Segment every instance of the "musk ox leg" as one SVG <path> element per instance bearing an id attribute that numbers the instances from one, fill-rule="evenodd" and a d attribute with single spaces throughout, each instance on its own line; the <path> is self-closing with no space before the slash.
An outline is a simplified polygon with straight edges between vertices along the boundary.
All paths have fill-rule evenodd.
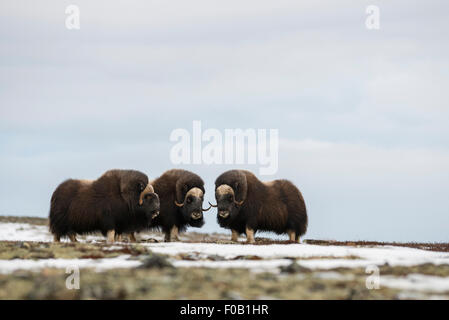
<path id="1" fill-rule="evenodd" d="M 74 233 L 70 234 L 69 233 L 69 238 L 71 242 L 78 242 L 76 238 L 76 234 L 72 234 Z"/>
<path id="2" fill-rule="evenodd" d="M 238 240 L 239 234 L 236 230 L 232 230 L 231 242 L 232 241 L 237 242 Z"/>
<path id="3" fill-rule="evenodd" d="M 115 234 L 115 241 L 122 242 L 123 239 L 122 234 Z"/>
<path id="4" fill-rule="evenodd" d="M 179 237 L 178 236 L 179 230 L 177 226 L 173 226 L 172 230 L 171 231 L 171 240 L 174 241 L 179 241 Z"/>
<path id="5" fill-rule="evenodd" d="M 56 242 L 60 242 L 60 235 L 54 235 L 53 237 L 53 241 Z"/>
<path id="6" fill-rule="evenodd" d="M 297 243 L 301 243 L 300 237 L 298 234 L 296 237 L 296 241 Z"/>
<path id="7" fill-rule="evenodd" d="M 129 234 L 129 240 L 132 242 L 137 242 L 137 240 L 134 232 L 133 232 Z"/>
<path id="8" fill-rule="evenodd" d="M 255 243 L 254 234 L 254 230 L 247 227 L 246 226 L 246 230 L 247 242 L 252 244 Z"/>
<path id="9" fill-rule="evenodd" d="M 111 230 L 107 231 L 107 243 L 114 243 L 115 234 L 115 230 Z"/>
<path id="10" fill-rule="evenodd" d="M 289 240 L 295 242 L 296 238 L 296 234 L 294 230 L 288 230 Z"/>
<path id="11" fill-rule="evenodd" d="M 175 241 L 179 241 L 178 234 L 179 230 L 177 226 L 175 224 L 170 230 L 170 231 L 165 233 L 165 240 L 166 242 Z"/>

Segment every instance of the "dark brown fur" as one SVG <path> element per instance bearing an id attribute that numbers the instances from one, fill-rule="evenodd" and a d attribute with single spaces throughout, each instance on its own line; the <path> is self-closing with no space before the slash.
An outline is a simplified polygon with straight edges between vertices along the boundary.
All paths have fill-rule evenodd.
<path id="1" fill-rule="evenodd" d="M 287 180 L 277 180 L 266 183 L 261 182 L 255 175 L 248 171 L 242 170 L 231 170 L 224 173 L 217 178 L 215 183 L 216 189 L 221 185 L 228 185 L 233 189 L 235 199 L 231 199 L 231 195 L 216 195 L 218 212 L 229 212 L 227 219 L 217 215 L 219 226 L 236 231 L 240 234 L 245 233 L 247 227 L 255 231 L 272 231 L 278 234 L 282 234 L 291 230 L 296 233 L 296 240 L 306 232 L 308 221 L 305 203 L 301 193 L 296 186 Z M 235 203 L 243 200 L 241 206 Z"/>
<path id="2" fill-rule="evenodd" d="M 189 190 L 196 187 L 202 190 L 204 196 L 204 182 L 199 176 L 189 171 L 178 169 L 173 169 L 167 171 L 152 182 L 155 192 L 159 195 L 160 201 L 161 212 L 159 216 L 153 220 L 153 227 L 163 230 L 166 235 L 166 240 L 170 242 L 170 232 L 175 225 L 179 231 L 185 231 L 188 226 L 199 227 L 203 226 L 204 222 L 202 215 L 202 210 L 203 198 L 193 198 L 191 203 L 187 203 L 182 207 L 175 206 L 175 200 L 179 203 L 184 203 L 186 194 Z M 195 212 L 201 213 L 201 218 L 193 221 L 191 214 Z"/>
<path id="3" fill-rule="evenodd" d="M 72 236 L 100 231 L 104 236 L 109 231 L 114 230 L 116 234 L 138 231 L 148 227 L 151 222 L 152 215 L 159 210 L 159 200 L 157 195 L 147 191 L 148 177 L 139 171 L 129 170 L 109 170 L 96 180 L 90 181 L 69 179 L 59 185 L 54 192 L 51 199 L 51 205 L 49 217 L 50 229 L 57 240 L 63 236 Z M 139 205 L 141 193 L 144 201 Z"/>

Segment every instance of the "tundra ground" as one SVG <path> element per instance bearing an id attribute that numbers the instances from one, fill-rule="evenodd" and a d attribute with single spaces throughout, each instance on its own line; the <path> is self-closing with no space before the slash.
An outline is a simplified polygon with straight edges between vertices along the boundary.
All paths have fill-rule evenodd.
<path id="1" fill-rule="evenodd" d="M 256 245 L 230 242 L 229 235 L 217 234 L 185 233 L 182 237 L 183 242 L 163 243 L 163 234 L 155 233 L 141 234 L 139 243 L 122 242 L 107 245 L 101 236 L 94 235 L 80 238 L 80 243 L 66 242 L 55 244 L 48 233 L 45 219 L 33 218 L 0 217 L 0 299 L 436 299 L 449 299 L 449 244 L 441 244 L 344 242 L 309 240 L 304 244 L 295 244 L 258 237 Z M 66 288 L 67 267 L 80 267 L 80 289 Z"/>

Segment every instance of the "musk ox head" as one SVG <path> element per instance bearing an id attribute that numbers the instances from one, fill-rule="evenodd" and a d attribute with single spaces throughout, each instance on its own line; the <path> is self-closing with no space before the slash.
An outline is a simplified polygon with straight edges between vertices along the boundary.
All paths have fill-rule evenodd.
<path id="1" fill-rule="evenodd" d="M 203 214 L 202 212 L 210 209 L 210 207 L 207 209 L 203 209 L 202 207 L 204 199 L 204 182 L 197 176 L 192 174 L 181 178 L 176 182 L 176 198 L 174 203 L 179 209 L 182 215 L 184 220 L 189 224 L 194 227 L 200 227 L 204 225 Z"/>
<path id="2" fill-rule="evenodd" d="M 145 193 L 142 197 L 142 201 L 139 200 L 139 203 L 140 207 L 138 207 L 138 211 L 139 211 L 146 215 L 147 220 L 150 221 L 158 216 L 160 211 L 160 203 L 159 198 L 157 194 L 153 192 L 148 192 L 150 193 Z M 151 188 L 150 190 L 153 190 L 152 186 L 148 184 Z M 143 192 L 140 194 L 142 195 Z"/>
<path id="3" fill-rule="evenodd" d="M 153 187 L 149 182 L 148 176 L 141 172 L 133 170 L 110 170 L 103 175 L 117 180 L 119 185 L 119 191 L 121 196 L 127 204 L 130 210 L 137 213 L 137 214 L 145 214 L 149 222 L 159 214 L 160 204 L 158 195 L 154 191 Z"/>
<path id="4" fill-rule="evenodd" d="M 248 189 L 246 175 L 242 171 L 236 170 L 232 170 L 224 173 L 217 178 L 215 184 L 216 187 L 215 192 L 215 197 L 218 205 L 210 205 L 218 208 L 217 217 L 218 219 L 223 221 L 227 220 L 231 220 L 238 214 L 241 207 L 246 199 Z"/>

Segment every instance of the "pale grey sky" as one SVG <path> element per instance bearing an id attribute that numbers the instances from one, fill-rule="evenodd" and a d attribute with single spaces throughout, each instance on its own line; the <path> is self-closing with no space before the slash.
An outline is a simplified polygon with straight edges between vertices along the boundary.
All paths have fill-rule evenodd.
<path id="1" fill-rule="evenodd" d="M 276 128 L 280 134 L 279 171 L 275 176 L 261 179 L 289 178 L 302 190 L 309 210 L 310 225 L 306 238 L 418 241 L 449 241 L 449 103 L 449 26 L 447 1 L 309 1 L 95 1 L 41 1 L 5 0 L 0 6 L 0 214 L 47 216 L 53 189 L 66 178 L 95 178 L 110 168 L 135 168 L 155 177 L 173 166 L 169 158 L 171 130 L 178 128 L 192 129 L 192 120 L 201 120 L 204 128 Z M 192 165 L 183 167 L 200 174 L 207 183 L 206 200 L 213 200 L 213 182 L 218 174 L 234 166 L 215 165 L 209 166 Z M 70 4 L 79 5 L 81 15 L 81 30 L 65 29 L 65 7 Z M 366 30 L 366 6 L 372 4 L 380 7 L 380 31 Z M 214 212 L 208 215 L 203 231 L 219 231 Z M 249 168 L 257 173 L 257 165 Z"/>

